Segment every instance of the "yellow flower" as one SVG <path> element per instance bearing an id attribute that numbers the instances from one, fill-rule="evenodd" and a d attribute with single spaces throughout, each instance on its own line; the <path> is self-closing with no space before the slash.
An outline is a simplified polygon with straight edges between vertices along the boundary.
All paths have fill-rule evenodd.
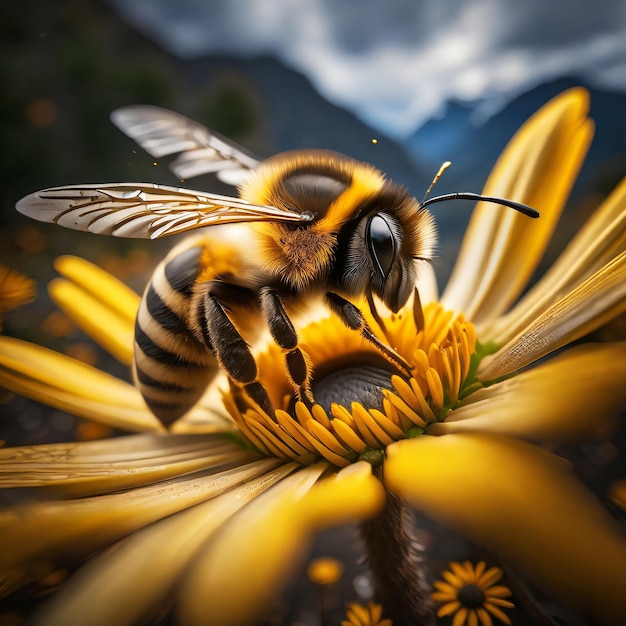
<path id="1" fill-rule="evenodd" d="M 346 611 L 346 615 L 347 619 L 341 621 L 341 626 L 392 626 L 392 621 L 389 619 L 382 619 L 382 614 L 383 610 L 381 606 L 370 601 L 366 606 L 356 603 L 349 605 Z"/>
<path id="2" fill-rule="evenodd" d="M 331 557 L 321 557 L 312 561 L 307 568 L 307 575 L 312 582 L 318 585 L 332 585 L 340 580 L 344 570 L 343 563 Z"/>
<path id="3" fill-rule="evenodd" d="M 437 614 L 440 618 L 454 613 L 453 626 L 476 626 L 480 624 L 484 626 L 491 626 L 493 622 L 489 613 L 504 624 L 511 624 L 510 620 L 500 607 L 507 608 L 514 608 L 513 603 L 505 599 L 511 596 L 511 592 L 506 586 L 494 584 L 502 578 L 502 571 L 496 567 L 492 567 L 487 570 L 485 561 L 481 561 L 475 567 L 468 561 L 462 564 L 454 562 L 449 564 L 450 570 L 443 572 L 444 581 L 438 581 L 433 584 L 437 590 L 432 595 L 434 600 L 443 603 Z"/>
<path id="4" fill-rule="evenodd" d="M 372 519 L 370 530 L 401 500 L 505 557 L 547 592 L 605 623 L 626 621 L 626 541 L 622 531 L 558 457 L 535 445 L 608 436 L 626 401 L 626 347 L 624 343 L 582 344 L 545 359 L 626 310 L 626 181 L 607 199 L 542 280 L 520 298 L 547 245 L 591 139 L 587 92 L 576 88 L 553 100 L 525 124 L 500 159 L 484 191 L 536 206 L 542 212 L 539 221 L 481 204 L 476 208 L 450 281 L 440 299 L 428 266 L 421 269 L 418 296 L 395 316 L 362 307 L 375 334 L 408 362 L 411 372 L 399 373 L 333 317 L 319 317 L 298 329 L 302 344 L 311 359 L 316 403 L 310 408 L 294 401 L 275 345 L 257 348 L 260 377 L 275 407 L 269 416 L 221 375 L 198 404 L 166 433 L 132 385 L 67 357 L 8 337 L 0 337 L 0 384 L 13 391 L 93 421 L 140 434 L 110 440 L 0 449 L 0 485 L 19 499 L 0 511 L 0 590 L 7 595 L 55 570 L 87 560 L 36 617 L 39 624 L 68 624 L 79 614 L 83 624 L 130 624 L 150 615 L 167 599 L 183 624 L 247 624 L 263 615 L 302 562 L 313 537 L 324 528 Z M 74 257 L 63 257 L 56 265 L 63 277 L 50 284 L 51 294 L 70 319 L 93 336 L 123 363 L 130 364 L 138 296 L 100 270 Z M 391 575 L 387 585 L 409 596 L 410 592 Z M 396 603 L 384 601 L 385 612 L 395 619 Z"/>
<path id="5" fill-rule="evenodd" d="M 1 329 L 2 315 L 34 300 L 36 295 L 36 282 L 18 272 L 3 265 L 0 265 L 0 327 Z"/>
<path id="6" fill-rule="evenodd" d="M 620 479 L 615 481 L 610 485 L 609 489 L 608 496 L 611 502 L 626 512 L 626 479 Z"/>

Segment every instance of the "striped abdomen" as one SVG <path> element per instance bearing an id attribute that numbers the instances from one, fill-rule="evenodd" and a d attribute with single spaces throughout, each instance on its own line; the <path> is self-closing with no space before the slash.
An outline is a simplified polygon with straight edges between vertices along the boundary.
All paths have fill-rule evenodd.
<path id="1" fill-rule="evenodd" d="M 196 280 L 202 271 L 201 262 L 203 247 L 200 242 L 190 241 L 180 245 L 158 266 L 144 294 L 136 321 L 135 334 L 135 380 L 149 407 L 158 418 L 166 424 L 171 424 L 195 404 L 217 371 L 218 366 L 207 345 L 195 335 L 190 324 L 190 309 Z"/>

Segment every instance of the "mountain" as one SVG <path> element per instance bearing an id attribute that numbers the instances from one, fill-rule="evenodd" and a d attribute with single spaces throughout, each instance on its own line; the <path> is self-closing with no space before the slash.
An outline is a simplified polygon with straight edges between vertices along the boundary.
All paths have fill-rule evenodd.
<path id="1" fill-rule="evenodd" d="M 4 114 L 0 120 L 3 139 L 0 154 L 2 179 L 7 182 L 0 204 L 0 224 L 18 220 L 13 208 L 16 200 L 34 189 L 60 184 L 104 180 L 142 180 L 175 185 L 177 179 L 168 171 L 166 158 L 153 167 L 153 159 L 120 134 L 107 117 L 116 107 L 144 103 L 173 109 L 234 139 L 262 157 L 293 148 L 329 148 L 372 163 L 418 193 L 424 190 L 425 179 L 402 147 L 360 121 L 356 116 L 322 98 L 308 79 L 273 58 L 212 56 L 188 62 L 174 57 L 126 23 L 103 3 L 77 3 L 72 0 L 40 7 L 36 0 L 24 0 L 19 7 L 1 4 L 0 32 L 4 34 L 0 47 L 7 62 L 3 76 L 4 96 L 2 103 Z M 227 192 L 209 177 L 187 183 L 210 190 Z M 23 14 L 32 14 L 33 18 L 25 21 Z"/>
<path id="2" fill-rule="evenodd" d="M 431 175 L 429 171 L 421 172 L 419 166 L 407 154 L 403 146 L 386 137 L 363 122 L 350 112 L 329 102 L 318 93 L 307 78 L 271 57 L 240 58 L 213 56 L 209 58 L 186 62 L 185 72 L 193 83 L 193 77 L 201 77 L 206 90 L 212 81 L 220 89 L 219 81 L 226 75 L 231 82 L 235 76 L 237 82 L 245 88 L 251 99 L 259 109 L 264 129 L 264 137 L 259 146 L 259 155 L 266 156 L 290 149 L 309 148 L 323 148 L 337 151 L 362 161 L 372 163 L 396 181 L 407 186 L 417 195 L 423 193 Z"/>
<path id="3" fill-rule="evenodd" d="M 564 78 L 537 87 L 521 95 L 479 126 L 473 123 L 474 107 L 451 101 L 442 117 L 425 124 L 406 140 L 404 147 L 420 170 L 435 171 L 443 161 L 450 160 L 453 165 L 445 174 L 437 186 L 436 193 L 456 191 L 480 191 L 499 154 L 523 122 L 552 97 L 580 83 L 574 79 Z M 594 139 L 558 227 L 538 271 L 542 273 L 577 232 L 601 200 L 617 185 L 626 171 L 626 96 L 621 93 L 614 93 L 588 87 L 591 98 L 591 117 L 595 120 L 596 129 Z M 440 230 L 439 256 L 436 267 L 440 280 L 445 283 L 450 267 L 449 260 L 455 257 L 458 244 L 470 216 L 471 205 L 466 208 L 464 203 L 457 202 L 433 207 Z"/>
<path id="4" fill-rule="evenodd" d="M 580 85 L 579 81 L 569 78 L 564 78 L 536 87 L 513 100 L 501 110 L 480 125 L 473 123 L 474 107 L 456 102 L 450 102 L 441 118 L 431 120 L 415 131 L 404 143 L 405 149 L 419 168 L 435 170 L 442 161 L 449 160 L 454 163 L 441 182 L 441 188 L 454 187 L 460 183 L 480 188 L 502 149 L 523 122 L 548 100 L 569 88 Z M 591 116 L 596 122 L 595 137 L 579 181 L 579 185 L 612 185 L 626 170 L 626 94 L 605 91 L 586 86 L 591 95 Z"/>

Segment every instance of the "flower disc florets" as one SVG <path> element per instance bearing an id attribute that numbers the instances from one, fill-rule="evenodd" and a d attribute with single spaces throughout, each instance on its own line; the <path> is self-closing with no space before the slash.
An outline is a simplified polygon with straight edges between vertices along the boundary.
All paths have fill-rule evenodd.
<path id="1" fill-rule="evenodd" d="M 348 330 L 336 317 L 323 318 L 300 329 L 301 345 L 310 359 L 313 375 L 312 390 L 316 402 L 310 406 L 295 400 L 286 374 L 280 349 L 272 343 L 257 355 L 260 383 L 266 388 L 275 408 L 274 415 L 268 415 L 246 397 L 243 391 L 235 387 L 225 397 L 225 404 L 240 428 L 255 446 L 265 453 L 309 464 L 321 457 L 340 467 L 364 458 L 375 464 L 382 460 L 385 448 L 395 441 L 423 433 L 429 424 L 441 420 L 457 405 L 468 382 L 476 341 L 474 327 L 459 314 L 446 310 L 434 301 L 425 307 L 408 305 L 397 314 L 376 320 L 366 312 L 369 324 L 378 338 L 394 349 L 411 367 L 410 375 L 400 371 L 388 362 L 356 332 Z"/>

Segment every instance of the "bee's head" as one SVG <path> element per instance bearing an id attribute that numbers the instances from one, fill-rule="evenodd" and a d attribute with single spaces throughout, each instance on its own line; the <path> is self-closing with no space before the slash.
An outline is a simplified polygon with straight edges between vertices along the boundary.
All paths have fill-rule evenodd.
<path id="1" fill-rule="evenodd" d="M 344 243 L 339 247 L 342 252 L 341 287 L 347 292 L 353 294 L 372 293 L 379 297 L 391 311 L 396 312 L 405 304 L 414 289 L 417 277 L 417 260 L 431 260 L 436 237 L 434 222 L 430 213 L 420 207 L 418 202 L 408 194 L 404 188 L 386 182 L 378 194 L 357 211 L 358 216 L 346 233 Z"/>

